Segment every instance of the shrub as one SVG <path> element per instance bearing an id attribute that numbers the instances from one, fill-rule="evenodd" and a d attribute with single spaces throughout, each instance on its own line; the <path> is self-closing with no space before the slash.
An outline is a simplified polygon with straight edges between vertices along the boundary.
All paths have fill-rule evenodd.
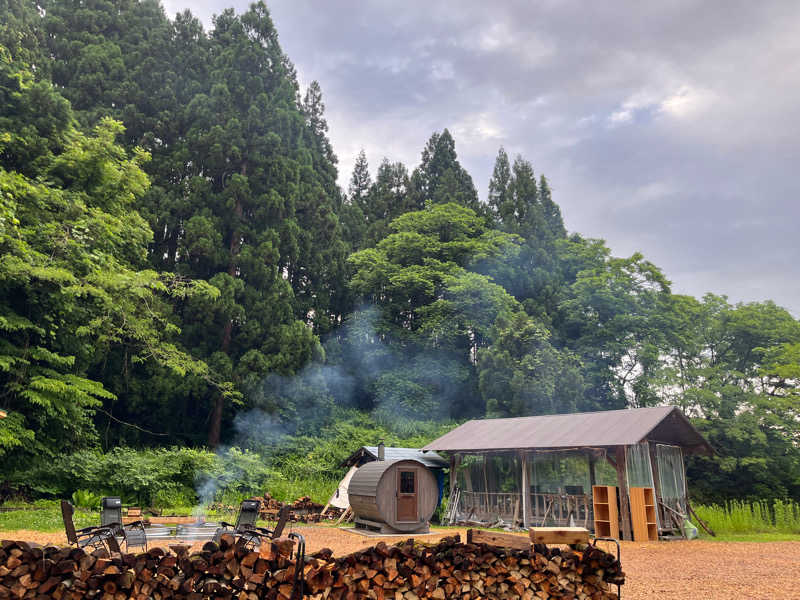
<path id="1" fill-rule="evenodd" d="M 100 506 L 101 496 L 90 491 L 86 490 L 76 490 L 71 497 L 73 505 L 80 508 L 92 509 L 96 509 Z"/>

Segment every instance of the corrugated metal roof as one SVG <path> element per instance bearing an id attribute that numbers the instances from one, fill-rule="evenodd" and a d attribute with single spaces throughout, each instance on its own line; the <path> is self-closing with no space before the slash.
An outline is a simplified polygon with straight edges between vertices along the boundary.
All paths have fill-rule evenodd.
<path id="1" fill-rule="evenodd" d="M 420 449 L 391 447 L 386 446 L 385 449 L 385 461 L 410 460 L 416 460 L 422 463 L 429 468 L 442 468 L 447 466 L 448 462 L 439 455 L 434 452 L 429 452 L 423 453 Z M 349 466 L 358 462 L 363 455 L 373 461 L 377 460 L 378 452 L 377 446 L 371 447 L 363 446 L 341 464 L 344 466 Z"/>
<path id="2" fill-rule="evenodd" d="M 713 454 L 713 449 L 676 406 L 662 406 L 647 408 L 510 418 L 475 420 L 467 422 L 425 446 L 422 450 L 453 451 L 491 451 L 525 449 L 547 449 L 593 447 L 606 447 L 635 444 L 646 439 L 682 446 L 686 452 Z"/>

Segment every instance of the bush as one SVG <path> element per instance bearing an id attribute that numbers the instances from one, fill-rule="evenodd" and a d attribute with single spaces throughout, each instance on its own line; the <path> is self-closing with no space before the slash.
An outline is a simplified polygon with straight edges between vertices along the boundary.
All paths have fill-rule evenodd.
<path id="1" fill-rule="evenodd" d="M 23 484 L 40 497 L 69 497 L 80 490 L 90 490 L 95 496 L 106 495 L 120 496 L 124 504 L 147 506 L 163 509 L 179 506 L 188 507 L 215 502 L 236 506 L 243 498 L 268 492 L 279 500 L 290 501 L 304 494 L 321 503 L 327 501 L 345 470 L 339 464 L 361 445 L 376 445 L 381 439 L 389 446 L 419 447 L 442 434 L 447 425 L 417 422 L 396 430 L 379 424 L 372 416 L 355 410 L 337 409 L 331 424 L 316 431 L 314 435 L 254 435 L 250 442 L 255 449 L 245 450 L 235 447 L 216 453 L 203 449 L 177 447 L 138 450 L 122 446 L 106 453 L 97 450 L 84 450 L 49 461 L 43 461 L 32 468 L 8 477 L 12 484 Z"/>
<path id="2" fill-rule="evenodd" d="M 101 496 L 87 490 L 76 490 L 71 497 L 73 505 L 80 508 L 92 509 L 96 509 L 100 506 Z"/>
<path id="3" fill-rule="evenodd" d="M 78 489 L 90 489 L 100 494 L 121 496 L 125 504 L 156 505 L 165 506 L 174 502 L 193 505 L 196 501 L 195 488 L 197 473 L 212 471 L 218 461 L 215 454 L 206 450 L 174 447 L 170 448 L 138 450 L 121 447 L 106 453 L 94 450 L 80 451 L 37 466 L 25 475 L 27 483 L 40 494 L 61 497 L 69 496 Z"/>

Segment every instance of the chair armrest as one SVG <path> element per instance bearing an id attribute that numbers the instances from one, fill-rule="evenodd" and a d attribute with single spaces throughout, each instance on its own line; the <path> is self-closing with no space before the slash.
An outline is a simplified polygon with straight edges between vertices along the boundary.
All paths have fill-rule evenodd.
<path id="1" fill-rule="evenodd" d="M 133 522 L 125 524 L 123 528 L 129 528 L 138 527 L 144 529 L 144 522 L 140 520 L 138 520 Z"/>
<path id="2" fill-rule="evenodd" d="M 88 527 L 77 529 L 76 532 L 79 535 L 84 534 L 88 534 L 97 530 L 103 529 L 106 527 L 102 526 L 88 526 Z"/>
<path id="3" fill-rule="evenodd" d="M 223 521 L 221 521 L 220 524 L 221 527 L 232 528 L 234 528 L 234 525 L 231 524 Z"/>
<path id="4" fill-rule="evenodd" d="M 102 534 L 113 536 L 115 532 L 110 527 L 106 526 L 91 526 L 76 531 L 76 535 L 79 537 L 84 537 L 98 535 L 104 535 Z"/>

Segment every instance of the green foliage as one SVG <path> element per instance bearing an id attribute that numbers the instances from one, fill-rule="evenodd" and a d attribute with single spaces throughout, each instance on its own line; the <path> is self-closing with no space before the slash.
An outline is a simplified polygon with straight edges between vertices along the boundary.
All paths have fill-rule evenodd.
<path id="1" fill-rule="evenodd" d="M 495 324 L 496 331 L 493 344 L 479 353 L 478 368 L 481 394 L 486 400 L 486 416 L 499 417 L 533 414 L 551 414 L 575 411 L 576 402 L 583 394 L 583 381 L 579 361 L 567 351 L 560 351 L 551 345 L 549 332 L 520 310 L 512 315 L 500 315 Z"/>
<path id="2" fill-rule="evenodd" d="M 64 497 L 69 496 L 77 489 L 88 489 L 100 495 L 120 495 L 124 502 L 132 504 L 162 506 L 176 502 L 184 502 L 192 504 L 196 501 L 195 487 L 197 478 L 203 473 L 212 473 L 219 468 L 217 456 L 210 452 L 186 448 L 165 448 L 146 450 L 119 447 L 108 453 L 91 450 L 80 451 L 45 462 L 38 463 L 26 471 L 15 474 L 11 480 L 29 485 L 38 492 Z"/>
<path id="3" fill-rule="evenodd" d="M 71 497 L 72 503 L 75 507 L 95 510 L 100 506 L 101 500 L 101 496 L 88 490 L 79 490 L 74 491 Z"/>
<path id="4" fill-rule="evenodd" d="M 800 503 L 776 499 L 769 501 L 761 501 L 747 502 L 734 500 L 721 505 L 697 506 L 696 511 L 699 517 L 708 524 L 714 532 L 721 535 L 767 533 L 800 534 Z"/>
<path id="5" fill-rule="evenodd" d="M 46 456 L 92 444 L 96 439 L 92 417 L 94 410 L 115 397 L 91 371 L 109 353 L 120 349 L 131 363 L 154 362 L 181 375 L 191 373 L 211 380 L 207 366 L 184 353 L 170 339 L 179 331 L 170 321 L 164 299 L 174 293 L 189 296 L 197 294 L 212 298 L 216 295 L 208 286 L 177 282 L 142 268 L 151 231 L 132 207 L 149 186 L 141 167 L 148 155 L 137 149 L 130 158 L 114 139 L 124 131 L 120 123 L 104 119 L 89 137 L 75 130 L 68 108 L 51 115 L 53 121 L 28 128 L 27 105 L 40 103 L 62 107 L 57 93 L 48 85 L 32 84 L 30 74 L 0 51 L 0 91 L 6 106 L 0 168 L 0 316 L 0 383 L 4 391 L 4 406 L 12 415 L 0 423 L 0 455 L 11 465 L 33 455 Z M 53 144 L 19 145 L 14 130 L 30 135 L 47 135 Z M 13 170 L 25 162 L 23 173 Z"/>

